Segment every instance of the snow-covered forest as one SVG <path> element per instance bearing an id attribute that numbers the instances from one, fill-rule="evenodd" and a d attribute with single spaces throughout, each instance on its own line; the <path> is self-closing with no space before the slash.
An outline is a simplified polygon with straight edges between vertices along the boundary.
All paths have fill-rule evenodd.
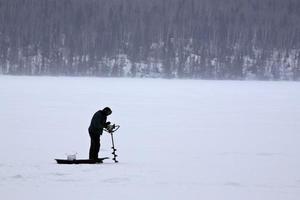
<path id="1" fill-rule="evenodd" d="M 118 77 L 147 77 L 223 79 L 295 80 L 300 80 L 300 0 L 294 0 L 137 0 L 0 0 L 0 74 L 30 75 L 52 75 Z"/>

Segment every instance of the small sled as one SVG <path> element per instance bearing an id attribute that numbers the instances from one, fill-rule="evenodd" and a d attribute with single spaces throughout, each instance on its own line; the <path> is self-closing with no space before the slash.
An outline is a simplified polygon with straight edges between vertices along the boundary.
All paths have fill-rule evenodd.
<path id="1" fill-rule="evenodd" d="M 96 160 L 84 159 L 76 159 L 72 160 L 64 159 L 55 159 L 58 165 L 59 164 L 99 164 L 103 163 L 103 160 L 108 159 L 110 158 L 108 157 L 102 157 L 104 158 L 100 158 Z"/>

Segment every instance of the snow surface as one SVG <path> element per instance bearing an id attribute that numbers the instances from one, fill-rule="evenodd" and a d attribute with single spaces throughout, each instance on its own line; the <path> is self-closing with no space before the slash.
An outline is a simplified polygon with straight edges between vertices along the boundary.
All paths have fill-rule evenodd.
<path id="1" fill-rule="evenodd" d="M 300 82 L 210 81 L 184 80 L 89 78 L 41 77 L 26 77 L 0 76 L 0 199 L 6 200 L 17 199 L 39 200 L 68 199 L 76 200 L 85 199 L 95 200 L 104 199 L 142 199 L 151 200 L 181 199 L 264 200 L 300 200 Z M 77 158 L 88 158 L 89 138 L 87 130 L 92 114 L 105 106 L 110 106 L 114 112 L 108 119 L 122 126 L 115 134 L 115 141 L 120 163 L 115 164 L 110 160 L 102 165 L 57 165 L 53 158 L 66 158 L 66 154 L 78 153 Z M 110 136 L 106 134 L 102 136 L 101 156 L 111 156 L 111 143 Z"/>

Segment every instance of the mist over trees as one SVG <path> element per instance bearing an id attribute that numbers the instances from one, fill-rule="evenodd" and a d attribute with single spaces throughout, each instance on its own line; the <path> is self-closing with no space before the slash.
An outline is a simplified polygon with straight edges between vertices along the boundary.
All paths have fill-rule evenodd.
<path id="1" fill-rule="evenodd" d="M 300 0 L 294 0 L 123 0 L 0 0 L 0 74 L 30 75 L 47 75 L 137 77 L 194 78 L 211 79 L 249 79 L 272 80 L 300 80 Z"/>

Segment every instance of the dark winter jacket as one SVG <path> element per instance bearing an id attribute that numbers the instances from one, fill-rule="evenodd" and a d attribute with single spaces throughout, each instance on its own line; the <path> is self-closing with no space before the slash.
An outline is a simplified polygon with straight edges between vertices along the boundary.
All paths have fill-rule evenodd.
<path id="1" fill-rule="evenodd" d="M 100 134 L 100 136 L 103 132 L 103 128 L 105 128 L 106 124 L 107 117 L 103 111 L 101 110 L 98 111 L 94 114 L 89 127 L 89 132 L 91 133 Z"/>

